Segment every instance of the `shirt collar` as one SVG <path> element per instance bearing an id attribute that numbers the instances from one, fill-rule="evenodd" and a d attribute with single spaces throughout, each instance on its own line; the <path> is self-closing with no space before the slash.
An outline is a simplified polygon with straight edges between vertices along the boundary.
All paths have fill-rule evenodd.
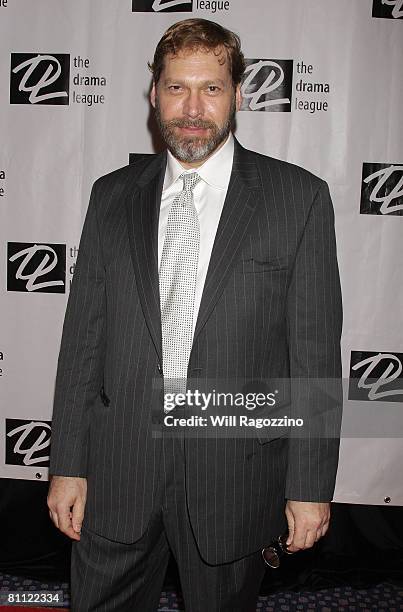
<path id="1" fill-rule="evenodd" d="M 227 189 L 229 178 L 232 168 L 234 149 L 234 139 L 232 133 L 230 133 L 224 145 L 203 163 L 200 167 L 193 169 L 185 169 L 169 150 L 167 153 L 167 161 L 163 189 L 164 192 L 175 183 L 181 174 L 186 173 L 197 172 L 204 181 L 211 186 L 220 189 Z"/>

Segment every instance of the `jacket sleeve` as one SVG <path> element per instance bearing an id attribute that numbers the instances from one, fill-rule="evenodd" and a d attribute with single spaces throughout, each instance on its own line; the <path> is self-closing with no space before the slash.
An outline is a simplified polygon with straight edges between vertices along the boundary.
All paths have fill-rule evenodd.
<path id="1" fill-rule="evenodd" d="M 342 404 L 342 380 L 340 343 L 342 324 L 342 307 L 334 225 L 334 212 L 327 184 L 322 181 L 310 208 L 298 247 L 287 298 L 287 322 L 291 386 L 291 404 L 292 418 L 303 418 L 303 427 L 291 427 L 286 488 L 286 499 L 319 502 L 331 501 L 333 497 L 338 460 Z"/>
<path id="2" fill-rule="evenodd" d="M 102 256 L 97 215 L 97 182 L 93 187 L 81 237 L 77 260 L 66 311 L 57 371 L 53 410 L 50 461 L 50 473 L 56 475 L 85 477 L 87 468 L 87 447 L 90 409 L 102 386 L 105 339 L 105 273 Z"/>

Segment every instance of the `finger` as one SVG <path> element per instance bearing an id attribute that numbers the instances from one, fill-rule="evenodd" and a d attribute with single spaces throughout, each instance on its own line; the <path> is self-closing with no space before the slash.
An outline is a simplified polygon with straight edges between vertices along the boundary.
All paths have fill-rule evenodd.
<path id="1" fill-rule="evenodd" d="M 73 507 L 73 510 L 71 514 L 72 527 L 76 533 L 80 533 L 81 531 L 82 522 L 84 514 L 84 503 L 78 498 Z"/>
<path id="2" fill-rule="evenodd" d="M 307 529 L 297 525 L 294 526 L 294 531 L 292 539 L 287 549 L 291 552 L 297 552 L 305 547 L 305 542 L 307 534 Z"/>
<path id="3" fill-rule="evenodd" d="M 321 536 L 323 537 L 327 532 L 329 528 L 329 521 L 325 523 L 322 527 L 321 532 Z"/>
<path id="4" fill-rule="evenodd" d="M 288 526 L 288 536 L 286 542 L 286 546 L 288 547 L 291 543 L 294 537 L 295 523 L 293 515 L 289 510 L 287 511 L 286 509 L 286 514 Z"/>
<path id="5" fill-rule="evenodd" d="M 58 513 L 59 527 L 60 531 L 69 537 L 76 540 L 80 539 L 79 535 L 75 532 L 73 528 L 71 523 L 70 512 L 68 508 L 63 507 L 63 508 L 58 509 Z"/>
<path id="6" fill-rule="evenodd" d="M 52 511 L 53 510 L 49 510 L 49 512 L 50 518 L 56 527 L 59 528 L 57 513 Z"/>
<path id="7" fill-rule="evenodd" d="M 322 529 L 318 529 L 316 533 L 316 540 L 314 541 L 318 542 L 321 539 L 322 535 Z"/>
<path id="8" fill-rule="evenodd" d="M 306 535 L 304 549 L 312 548 L 316 541 L 316 537 L 317 533 L 316 531 L 308 531 Z"/>

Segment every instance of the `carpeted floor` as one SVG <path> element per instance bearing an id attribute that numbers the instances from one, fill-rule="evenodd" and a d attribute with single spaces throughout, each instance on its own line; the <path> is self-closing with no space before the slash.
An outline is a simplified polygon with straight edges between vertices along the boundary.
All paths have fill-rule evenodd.
<path id="1" fill-rule="evenodd" d="M 335 610 L 339 612 L 356 611 L 362 612 L 377 611 L 394 612 L 403 611 L 403 587 L 393 584 L 381 583 L 366 589 L 354 589 L 348 586 L 342 586 L 314 591 L 286 592 L 278 592 L 271 595 L 260 597 L 257 607 L 258 612 L 305 611 L 330 612 Z M 0 573 L 0 612 L 4 606 L 15 608 L 22 603 L 7 603 L 7 592 L 59 592 L 61 595 L 59 603 L 55 602 L 49 603 L 49 607 L 60 609 L 65 609 L 69 607 L 70 600 L 68 583 L 44 582 Z M 182 598 L 173 591 L 161 593 L 159 612 L 180 612 L 184 611 Z M 33 608 L 26 606 L 27 611 Z"/>

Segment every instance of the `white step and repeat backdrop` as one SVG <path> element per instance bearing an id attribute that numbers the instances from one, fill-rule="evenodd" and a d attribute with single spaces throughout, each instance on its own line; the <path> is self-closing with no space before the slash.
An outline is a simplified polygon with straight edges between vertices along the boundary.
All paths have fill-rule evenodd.
<path id="1" fill-rule="evenodd" d="M 47 476 L 54 380 L 63 319 L 91 185 L 98 176 L 127 163 L 131 152 L 153 152 L 148 95 L 151 78 L 146 66 L 161 35 L 172 22 L 194 15 L 214 20 L 241 34 L 247 66 L 243 87 L 244 103 L 237 120 L 237 137 L 245 146 L 301 165 L 328 180 L 334 202 L 344 305 L 343 362 L 345 382 L 345 411 L 336 501 L 359 503 L 403 505 L 403 441 L 403 0 L 76 0 L 0 0 L 0 302 L 0 477 L 45 480 Z"/>

